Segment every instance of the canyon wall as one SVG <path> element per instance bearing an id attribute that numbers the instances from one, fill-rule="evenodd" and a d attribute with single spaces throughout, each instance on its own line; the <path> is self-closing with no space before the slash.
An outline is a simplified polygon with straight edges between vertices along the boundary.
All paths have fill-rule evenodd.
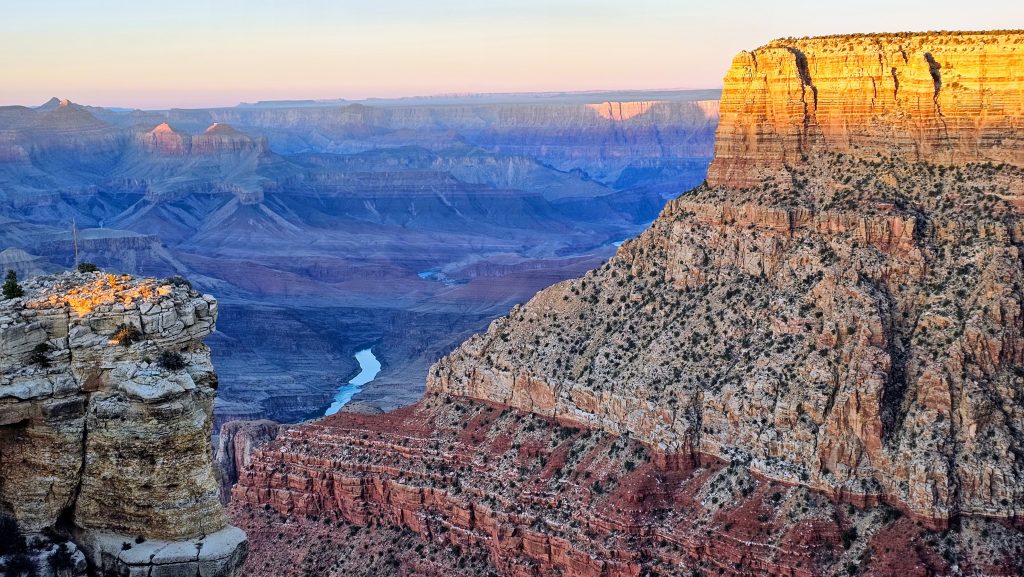
<path id="1" fill-rule="evenodd" d="M 234 575 L 246 556 L 245 533 L 229 525 L 219 502 L 209 443 L 217 378 L 202 339 L 216 329 L 217 301 L 184 285 L 96 273 L 67 273 L 35 278 L 23 284 L 25 296 L 0 302 L 0 513 L 13 518 L 26 534 L 70 537 L 89 557 L 92 569 L 101 575 Z"/>
<path id="2" fill-rule="evenodd" d="M 570 425 L 551 418 L 470 399 L 429 393 L 420 403 L 383 415 L 340 414 L 290 429 L 265 448 L 255 451 L 233 490 L 230 515 L 254 543 L 245 574 L 290 577 L 312 573 L 325 576 L 481 577 L 497 575 L 524 577 L 637 577 L 649 575 L 811 576 L 845 574 L 921 577 L 954 573 L 1012 576 L 1021 568 L 1019 552 L 1024 551 L 1024 532 L 985 518 L 964 519 L 954 534 L 933 531 L 888 506 L 847 507 L 808 487 L 781 483 L 754 473 L 740 461 L 667 458 L 636 438 Z"/>
<path id="3" fill-rule="evenodd" d="M 738 54 L 725 78 L 714 158 L 708 177 L 709 184 L 742 187 L 757 185 L 765 173 L 779 170 L 785 165 L 798 165 L 810 154 L 828 150 L 871 160 L 878 154 L 941 164 L 957 164 L 969 162 L 1024 165 L 1024 35 L 1020 32 L 967 33 L 885 34 L 777 40 L 758 49 Z"/>
<path id="4" fill-rule="evenodd" d="M 424 400 L 412 407 L 379 416 L 337 415 L 289 430 L 253 455 L 233 491 L 232 517 L 261 535 L 254 574 L 298 574 L 273 553 L 280 527 L 314 526 L 319 541 L 343 531 L 388 537 L 379 527 L 399 527 L 462 554 L 457 565 L 433 569 L 433 575 L 593 576 L 690 575 L 1014 575 L 1024 571 L 1024 394 L 1024 224 L 1019 194 L 1024 175 L 1020 154 L 1022 33 L 930 34 L 783 40 L 737 58 L 723 92 L 717 154 L 709 182 L 670 202 L 648 231 L 622 245 L 614 257 L 580 278 L 555 284 L 493 323 L 432 367 Z M 289 559 L 337 576 L 344 562 L 312 539 L 295 544 Z M 381 541 L 362 542 L 367 551 L 394 561 L 387 575 L 414 575 L 417 569 Z M 880 69 L 899 82 L 899 94 L 863 91 Z M 464 569 L 482 553 L 493 564 Z"/>

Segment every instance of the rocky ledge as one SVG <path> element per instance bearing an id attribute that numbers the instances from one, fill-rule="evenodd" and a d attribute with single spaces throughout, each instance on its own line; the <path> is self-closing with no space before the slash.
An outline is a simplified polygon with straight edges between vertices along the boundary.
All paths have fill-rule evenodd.
<path id="1" fill-rule="evenodd" d="M 26 281 L 24 297 L 0 301 L 0 513 L 14 520 L 31 541 L 48 536 L 70 539 L 86 552 L 92 570 L 102 575 L 235 575 L 247 551 L 245 533 L 229 525 L 218 499 L 210 445 L 212 406 L 218 381 L 202 338 L 215 330 L 217 300 L 194 292 L 184 280 L 159 281 L 95 273 L 67 273 Z"/>
<path id="2" fill-rule="evenodd" d="M 888 505 L 857 507 L 840 504 L 818 491 L 765 478 L 740 461 L 668 459 L 634 437 L 594 430 L 494 404 L 443 395 L 429 395 L 417 405 L 382 415 L 338 414 L 315 423 L 288 429 L 276 440 L 254 452 L 233 493 L 230 515 L 254 540 L 246 575 L 284 577 L 321 576 L 548 577 L 613 577 L 717 575 L 741 576 L 782 575 L 793 577 L 846 574 L 918 577 L 955 574 L 1016 575 L 1024 552 L 1024 533 L 1010 525 L 983 518 L 966 519 L 952 531 L 932 530 Z"/>

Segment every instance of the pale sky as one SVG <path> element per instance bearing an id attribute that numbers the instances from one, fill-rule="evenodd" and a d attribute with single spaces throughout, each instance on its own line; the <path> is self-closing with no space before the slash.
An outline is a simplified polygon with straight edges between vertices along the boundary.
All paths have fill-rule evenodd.
<path id="1" fill-rule="evenodd" d="M 863 32 L 1024 28 L 1024 9 L 1019 0 L 898 2 L 883 0 L 806 1 L 670 0 L 186 0 L 154 2 L 139 0 L 2 0 L 0 20 L 0 104 L 38 105 L 54 95 L 93 105 L 151 108 L 233 105 L 243 100 L 386 97 L 453 93 L 688 88 L 717 88 L 733 56 L 777 37 Z"/>

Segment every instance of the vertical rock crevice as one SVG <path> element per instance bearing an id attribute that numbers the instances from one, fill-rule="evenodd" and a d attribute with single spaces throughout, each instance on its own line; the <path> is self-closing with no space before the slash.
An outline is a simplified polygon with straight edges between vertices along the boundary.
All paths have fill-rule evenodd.
<path id="1" fill-rule="evenodd" d="M 793 55 L 799 79 L 801 83 L 801 91 L 800 98 L 803 108 L 802 132 L 799 145 L 801 152 L 806 152 L 809 144 L 808 142 L 810 130 L 818 107 L 818 89 L 814 84 L 810 72 L 807 57 L 803 52 L 791 45 L 784 48 Z M 807 102 L 807 92 L 809 88 L 812 95 L 812 102 Z"/>

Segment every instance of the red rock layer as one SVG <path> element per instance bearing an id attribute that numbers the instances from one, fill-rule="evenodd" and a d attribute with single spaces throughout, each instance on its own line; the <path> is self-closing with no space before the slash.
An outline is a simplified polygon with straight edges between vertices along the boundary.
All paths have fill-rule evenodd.
<path id="1" fill-rule="evenodd" d="M 347 541 L 350 525 L 408 528 L 433 546 L 453 546 L 471 558 L 485 552 L 497 573 L 508 576 L 564 575 L 598 577 L 707 574 L 811 576 L 833 574 L 851 567 L 866 575 L 925 575 L 949 572 L 952 558 L 964 569 L 1005 576 L 1016 570 L 1014 554 L 1024 551 L 1024 539 L 1017 529 L 993 521 L 969 520 L 954 533 L 933 533 L 892 509 L 837 506 L 822 494 L 756 477 L 742 463 L 698 463 L 685 456 L 656 456 L 635 440 L 559 425 L 556 421 L 464 399 L 430 395 L 418 405 L 383 415 L 342 414 L 284 432 L 278 440 L 255 452 L 233 492 L 232 518 L 251 532 L 259 526 L 269 536 L 305 519 L 327 528 L 334 549 Z M 334 575 L 329 566 L 309 567 L 327 548 L 323 537 L 292 545 L 290 562 L 282 563 L 273 541 L 254 540 L 246 575 L 289 575 L 287 566 L 304 565 L 318 574 Z M 480 565 L 472 571 L 453 563 L 438 575 L 484 575 L 491 569 Z"/>
<path id="2" fill-rule="evenodd" d="M 745 187 L 755 185 L 768 172 L 799 163 L 811 152 L 825 149 L 871 159 L 877 154 L 947 164 L 994 162 L 1024 166 L 1024 33 L 1017 31 L 997 33 L 954 33 L 890 34 L 778 40 L 756 50 L 738 54 L 725 78 L 715 155 L 707 180 L 713 186 Z"/>

